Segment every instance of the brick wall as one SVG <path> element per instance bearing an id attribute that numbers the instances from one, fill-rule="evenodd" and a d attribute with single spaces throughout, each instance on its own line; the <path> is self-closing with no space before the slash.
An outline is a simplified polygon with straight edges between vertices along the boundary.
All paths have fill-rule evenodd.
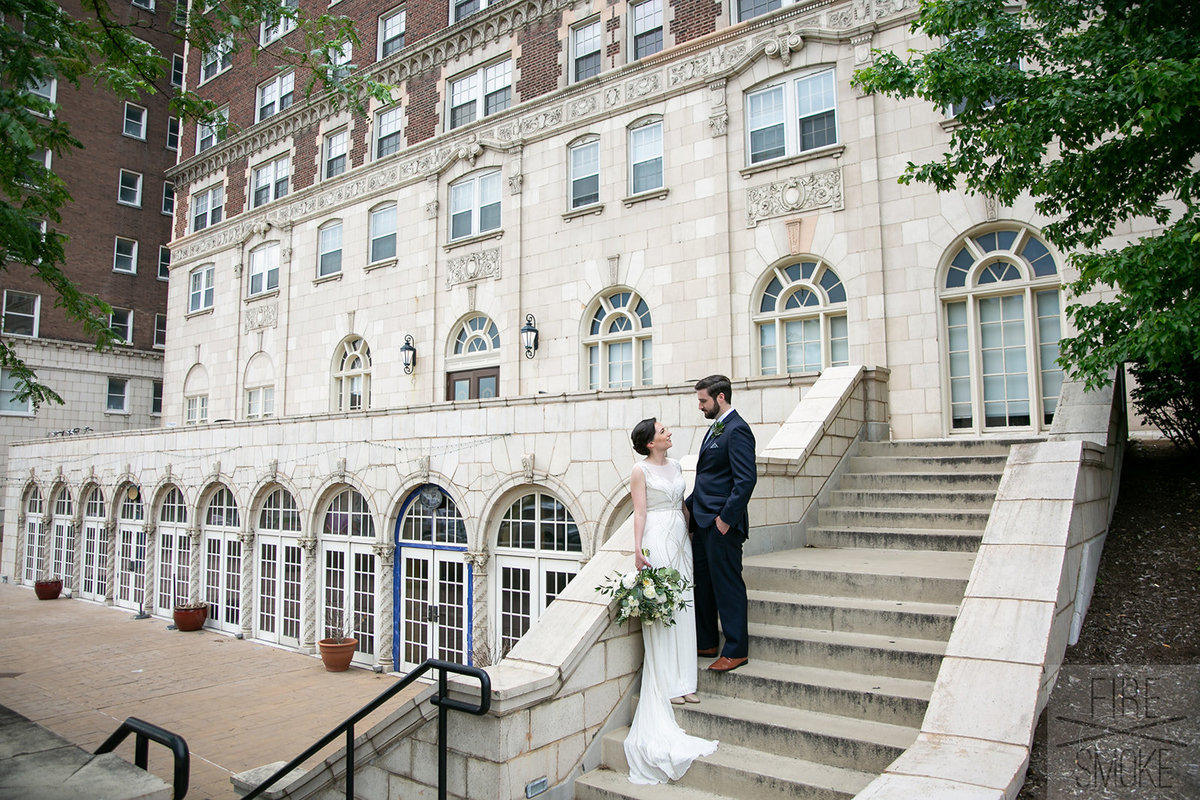
<path id="1" fill-rule="evenodd" d="M 440 69 L 410 78 L 407 84 L 409 103 L 407 118 L 406 137 L 409 145 L 432 138 L 436 134 L 439 115 L 439 104 L 438 81 L 440 74 Z"/>
<path id="2" fill-rule="evenodd" d="M 721 12 L 721 4 L 712 0 L 670 0 L 670 5 L 674 10 L 670 28 L 674 44 L 680 44 L 715 31 L 717 19 Z"/>
<path id="3" fill-rule="evenodd" d="M 562 75 L 562 64 L 559 57 L 565 44 L 560 29 L 562 14 L 557 13 L 536 25 L 523 28 L 518 33 L 517 38 L 521 54 L 515 61 L 519 76 L 516 86 L 516 101 L 527 100 L 557 89 Z"/>

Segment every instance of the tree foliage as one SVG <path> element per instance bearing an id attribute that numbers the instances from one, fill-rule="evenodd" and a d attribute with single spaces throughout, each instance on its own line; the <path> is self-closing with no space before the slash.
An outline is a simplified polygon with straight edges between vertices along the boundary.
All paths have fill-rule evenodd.
<path id="1" fill-rule="evenodd" d="M 930 48 L 900 56 L 884 51 L 853 79 L 864 90 L 899 98 L 920 98 L 957 111 L 947 153 L 928 164 L 909 163 L 901 182 L 924 181 L 943 191 L 959 188 L 990 195 L 1006 205 L 1028 193 L 1039 212 L 1054 220 L 1043 229 L 1048 240 L 1071 255 L 1080 277 L 1067 287 L 1075 299 L 1099 291 L 1100 303 L 1070 303 L 1067 311 L 1078 332 L 1061 343 L 1063 366 L 1091 388 L 1108 383 L 1111 368 L 1128 361 L 1158 372 L 1182 374 L 1195 369 L 1200 348 L 1200 218 L 1197 207 L 1197 157 L 1200 153 L 1200 5 L 1163 0 L 1030 0 L 1016 10 L 1005 0 L 923 0 L 913 28 L 934 40 Z M 1160 232 L 1115 246 L 1109 237 L 1125 235 L 1129 222 Z"/>
<path id="2" fill-rule="evenodd" d="M 83 145 L 55 113 L 57 104 L 30 89 L 54 79 L 77 88 L 91 84 L 129 101 L 156 94 L 169 95 L 173 115 L 217 124 L 214 103 L 170 86 L 171 61 L 136 34 L 147 27 L 165 30 L 200 53 L 228 38 L 234 52 L 244 49 L 271 59 L 282 69 L 295 67 L 304 78 L 305 94 L 327 90 L 335 102 L 362 109 L 368 96 L 387 100 L 391 88 L 357 71 L 353 64 L 337 66 L 336 60 L 346 42 L 359 43 L 350 19 L 330 14 L 311 15 L 276 0 L 235 0 L 208 4 L 212 8 L 191 15 L 182 26 L 167 11 L 130 22 L 117 18 L 107 0 L 82 0 L 83 16 L 73 19 L 54 0 L 0 0 L 0 54 L 0 190 L 0 270 L 24 269 L 34 273 L 49 289 L 56 303 L 100 349 L 118 341 L 107 325 L 111 308 L 100 298 L 82 293 L 70 278 L 64 259 L 64 235 L 57 230 L 63 206 L 72 201 L 66 183 L 36 158 L 44 150 L 60 156 Z M 30 398 L 36 406 L 44 402 L 63 402 L 52 388 L 40 382 L 7 340 L 0 339 L 0 365 L 14 375 L 21 399 Z M 281 42 L 263 51 L 258 40 L 260 21 L 288 18 L 297 28 Z"/>

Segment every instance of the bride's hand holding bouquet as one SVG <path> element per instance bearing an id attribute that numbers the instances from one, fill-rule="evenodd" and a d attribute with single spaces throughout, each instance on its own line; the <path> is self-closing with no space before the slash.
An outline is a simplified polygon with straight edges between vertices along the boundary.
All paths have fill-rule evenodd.
<path id="1" fill-rule="evenodd" d="M 618 599 L 617 624 L 622 624 L 632 617 L 640 619 L 643 624 L 673 625 L 676 611 L 688 605 L 683 592 L 692 586 L 676 569 L 668 567 L 652 568 L 645 557 L 649 555 L 649 551 L 642 551 L 639 563 L 646 562 L 646 567 L 623 574 L 613 573 L 595 590 Z"/>

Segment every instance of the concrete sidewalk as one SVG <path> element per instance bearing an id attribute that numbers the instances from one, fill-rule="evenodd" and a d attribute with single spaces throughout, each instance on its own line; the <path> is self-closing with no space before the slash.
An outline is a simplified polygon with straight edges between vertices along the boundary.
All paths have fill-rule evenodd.
<path id="1" fill-rule="evenodd" d="M 355 669 L 345 673 L 326 673 L 320 659 L 207 631 L 184 633 L 168 629 L 169 619 L 134 620 L 130 612 L 76 600 L 37 601 L 31 588 L 0 584 L 0 703 L 91 752 L 129 716 L 138 717 L 184 736 L 191 752 L 190 800 L 235 798 L 229 775 L 292 758 L 399 678 Z M 419 683 L 407 689 L 356 727 L 360 735 L 422 689 Z M 150 771 L 170 782 L 172 763 L 166 748 L 150 743 Z M 133 761 L 132 737 L 116 751 L 125 759 Z M 311 763 L 317 763 L 336 749 L 333 744 Z"/>

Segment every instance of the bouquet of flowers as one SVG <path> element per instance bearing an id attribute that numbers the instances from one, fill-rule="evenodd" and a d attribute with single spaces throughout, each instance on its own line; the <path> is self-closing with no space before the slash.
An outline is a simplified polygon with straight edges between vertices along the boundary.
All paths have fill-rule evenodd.
<path id="1" fill-rule="evenodd" d="M 617 624 L 622 624 L 632 617 L 638 617 L 643 624 L 654 624 L 673 625 L 676 611 L 685 607 L 688 603 L 684 596 L 684 591 L 692 586 L 676 569 L 668 567 L 652 568 L 646 567 L 638 571 L 630 571 L 624 574 L 613 573 L 595 590 L 618 599 Z M 648 557 L 648 550 L 642 553 Z"/>

